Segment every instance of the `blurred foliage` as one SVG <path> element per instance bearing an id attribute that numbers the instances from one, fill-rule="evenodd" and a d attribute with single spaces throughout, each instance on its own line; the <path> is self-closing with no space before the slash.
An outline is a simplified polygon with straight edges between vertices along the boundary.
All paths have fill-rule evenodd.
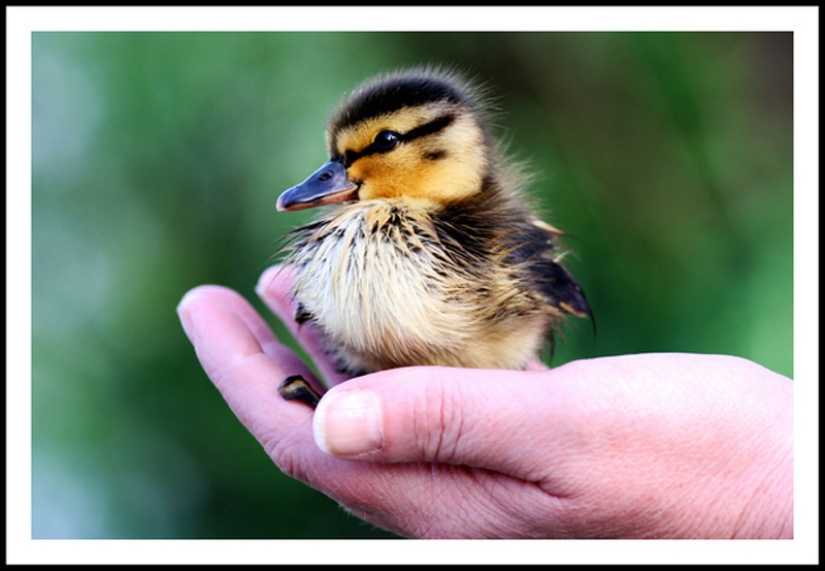
<path id="1" fill-rule="evenodd" d="M 325 160 L 323 126 L 328 110 L 363 79 L 383 70 L 429 62 L 453 63 L 489 84 L 502 111 L 499 121 L 517 157 L 529 159 L 539 178 L 533 190 L 550 222 L 571 233 L 569 266 L 584 287 L 597 319 L 597 336 L 585 322 L 572 323 L 557 347 L 553 363 L 601 355 L 656 351 L 708 352 L 740 355 L 792 376 L 792 34 L 779 33 L 496 33 L 34 33 L 33 54 L 33 536 L 39 538 L 379 538 L 392 536 L 345 514 L 333 501 L 282 475 L 233 415 L 201 369 L 176 317 L 175 306 L 187 290 L 202 283 L 222 284 L 240 291 L 266 316 L 280 339 L 292 343 L 281 324 L 269 316 L 253 292 L 258 275 L 270 262 L 278 237 L 313 213 L 275 213 L 274 202 L 279 192 L 303 179 Z"/>

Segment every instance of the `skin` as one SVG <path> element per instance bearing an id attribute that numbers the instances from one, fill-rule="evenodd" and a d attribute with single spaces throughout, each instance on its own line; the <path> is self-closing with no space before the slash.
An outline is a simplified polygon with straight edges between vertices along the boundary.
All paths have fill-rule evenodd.
<path id="1" fill-rule="evenodd" d="M 383 371 L 347 381 L 333 370 L 311 328 L 294 324 L 288 291 L 291 273 L 273 268 L 262 274 L 257 293 L 287 325 L 332 386 L 316 409 L 280 398 L 276 387 L 289 375 L 300 374 L 323 392 L 307 366 L 275 337 L 263 320 L 237 292 L 218 286 L 201 286 L 187 293 L 177 310 L 205 371 L 241 421 L 282 471 L 331 497 L 353 515 L 404 536 L 426 538 L 789 538 L 793 536 L 792 381 L 749 361 L 731 356 L 680 354 L 640 354 L 576 361 L 550 370 L 534 361 L 526 371 L 415 367 Z"/>

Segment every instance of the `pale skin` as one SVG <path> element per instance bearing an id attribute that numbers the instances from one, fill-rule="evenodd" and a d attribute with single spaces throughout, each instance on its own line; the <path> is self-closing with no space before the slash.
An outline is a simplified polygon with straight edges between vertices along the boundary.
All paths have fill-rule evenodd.
<path id="1" fill-rule="evenodd" d="M 787 538 L 793 537 L 792 381 L 745 359 L 729 356 L 685 354 L 640 354 L 575 361 L 551 370 L 536 361 L 525 371 L 416 367 L 384 371 L 345 381 L 326 357 L 312 327 L 295 325 L 289 293 L 290 273 L 273 268 L 263 273 L 257 289 L 263 300 L 288 326 L 331 386 L 315 410 L 300 402 L 283 400 L 276 388 L 287 376 L 299 374 L 324 391 L 307 366 L 289 349 L 280 343 L 249 303 L 236 292 L 219 286 L 201 286 L 187 293 L 177 310 L 206 372 L 234 412 L 283 472 L 328 495 L 355 516 L 404 536 L 423 538 Z"/>

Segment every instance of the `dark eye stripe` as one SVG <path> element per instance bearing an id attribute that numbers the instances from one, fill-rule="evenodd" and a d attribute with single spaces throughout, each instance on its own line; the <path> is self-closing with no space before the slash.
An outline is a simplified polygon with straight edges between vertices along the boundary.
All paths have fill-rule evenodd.
<path id="1" fill-rule="evenodd" d="M 402 141 L 408 141 L 420 137 L 430 135 L 442 130 L 452 123 L 454 117 L 451 115 L 445 115 L 425 124 L 415 128 L 401 136 Z"/>
<path id="2" fill-rule="evenodd" d="M 399 142 L 402 143 L 439 132 L 451 124 L 454 119 L 454 115 L 445 115 L 413 129 L 406 133 L 398 133 Z M 345 166 L 349 166 L 359 159 L 366 156 L 383 152 L 387 152 L 393 149 L 386 149 L 374 142 L 369 145 L 359 152 L 347 150 L 344 155 L 344 160 Z"/>

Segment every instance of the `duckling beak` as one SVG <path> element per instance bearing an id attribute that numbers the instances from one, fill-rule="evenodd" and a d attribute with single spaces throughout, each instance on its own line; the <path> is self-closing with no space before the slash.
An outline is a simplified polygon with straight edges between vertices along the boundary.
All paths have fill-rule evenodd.
<path id="1" fill-rule="evenodd" d="M 328 204 L 350 200 L 357 198 L 358 185 L 349 180 L 343 158 L 333 161 L 329 161 L 311 175 L 303 182 L 283 192 L 277 200 L 276 207 L 278 211 L 289 211 L 305 209 Z"/>

